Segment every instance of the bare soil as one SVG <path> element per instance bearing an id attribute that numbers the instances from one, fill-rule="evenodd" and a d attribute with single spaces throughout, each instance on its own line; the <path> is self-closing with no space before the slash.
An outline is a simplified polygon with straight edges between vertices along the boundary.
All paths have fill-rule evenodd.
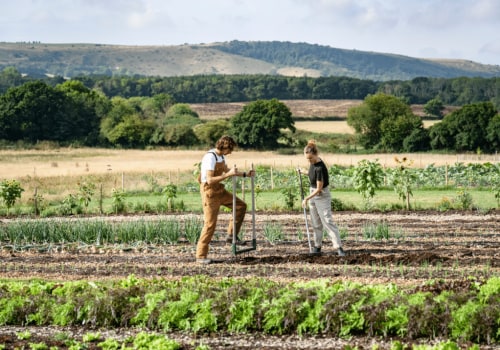
<path id="1" fill-rule="evenodd" d="M 349 108 L 360 106 L 364 100 L 357 100 L 343 99 L 331 100 L 324 99 L 322 100 L 281 100 L 290 110 L 294 118 L 319 118 L 332 117 L 344 119 L 347 118 Z M 240 112 L 248 102 L 232 102 L 230 103 L 200 103 L 190 104 L 190 108 L 199 115 L 200 119 L 211 120 L 222 118 L 229 118 Z M 424 105 L 413 104 L 411 108 L 414 114 L 421 117 L 425 117 Z M 452 106 L 446 106 L 442 113 L 445 115 L 459 108 Z"/>
<path id="2" fill-rule="evenodd" d="M 500 213 L 495 211 L 488 213 L 466 212 L 402 212 L 380 213 L 334 212 L 337 224 L 348 232 L 342 241 L 347 255 L 342 257 L 337 255 L 328 238 L 324 238 L 323 255 L 315 256 L 310 254 L 303 214 L 293 213 L 283 214 L 257 213 L 255 220 L 257 248 L 245 253 L 232 255 L 231 246 L 225 243 L 225 229 L 231 214 L 221 214 L 218 225 L 218 232 L 211 245 L 209 254 L 215 263 L 201 266 L 195 262 L 193 245 L 185 241 L 173 246 L 91 246 L 63 245 L 47 249 L 41 246 L 18 252 L 4 245 L 0 253 L 0 278 L 14 278 L 21 279 L 40 278 L 63 281 L 84 279 L 89 280 L 118 279 L 133 274 L 138 277 L 178 279 L 184 276 L 204 274 L 216 278 L 230 277 L 237 278 L 259 277 L 286 282 L 326 278 L 333 281 L 355 281 L 368 284 L 393 283 L 408 290 L 457 290 L 470 287 L 471 277 L 480 281 L 500 274 Z M 348 345 L 370 350 L 375 343 L 382 349 L 389 349 L 391 339 L 356 338 L 346 339 L 318 337 L 268 336 L 260 334 L 240 335 L 217 334 L 197 336 L 173 333 L 168 336 L 179 341 L 185 349 L 195 349 L 194 344 L 206 344 L 212 349 L 338 349 Z M 366 226 L 386 223 L 390 229 L 390 239 L 375 240 L 364 237 Z M 14 336 L 21 328 L 0 326 L 0 344 L 5 343 L 8 349 L 19 347 L 21 342 Z M 29 342 L 43 341 L 49 345 L 55 333 L 63 331 L 59 328 L 30 327 L 33 337 Z M 271 223 L 280 226 L 285 234 L 282 240 L 271 243 L 264 235 L 265 227 Z M 120 338 L 137 331 L 129 329 L 102 330 L 101 334 Z M 247 215 L 244 239 L 251 239 L 252 229 Z M 89 330 L 82 329 L 64 329 L 77 338 Z M 133 217 L 114 217 L 113 220 L 129 220 Z M 499 346 L 489 345 L 480 349 L 495 349 Z M 152 221 L 159 216 L 151 216 Z"/>

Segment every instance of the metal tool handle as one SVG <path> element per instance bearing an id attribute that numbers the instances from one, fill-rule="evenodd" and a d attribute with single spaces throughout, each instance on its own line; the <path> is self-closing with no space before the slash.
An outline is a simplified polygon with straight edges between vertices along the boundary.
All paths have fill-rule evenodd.
<path id="1" fill-rule="evenodd" d="M 252 162 L 251 167 L 251 172 L 254 173 L 254 176 L 251 176 L 251 188 L 252 208 L 252 238 L 255 243 L 256 237 L 256 229 L 255 210 L 255 179 L 254 166 Z"/>
<path id="2" fill-rule="evenodd" d="M 306 209 L 304 206 L 303 210 L 305 221 L 307 235 L 310 253 L 312 253 L 312 246 L 311 242 L 309 229 L 308 220 Z M 301 195 L 301 200 L 303 201 L 305 197 L 304 192 L 301 173 L 299 168 L 297 170 L 299 178 L 300 189 Z M 302 207 L 302 203 L 301 201 L 301 205 Z"/>
<path id="3" fill-rule="evenodd" d="M 235 175 L 233 175 L 232 180 L 233 188 L 232 192 L 233 196 L 232 219 L 233 217 L 233 231 L 232 244 L 235 245 L 236 243 L 236 230 L 237 226 L 236 221 L 236 194 L 237 180 Z M 235 173 L 233 174 L 236 174 L 236 163 L 234 166 Z"/>

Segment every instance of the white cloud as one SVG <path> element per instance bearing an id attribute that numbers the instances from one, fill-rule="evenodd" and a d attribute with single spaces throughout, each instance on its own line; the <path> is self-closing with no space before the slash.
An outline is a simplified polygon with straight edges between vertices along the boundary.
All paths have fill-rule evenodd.
<path id="1" fill-rule="evenodd" d="M 424 56 L 471 59 L 486 63 L 500 64 L 500 57 L 497 50 L 500 28 L 500 0 L 279 0 L 40 0 L 18 0 L 14 1 L 3 1 L 0 19 L 0 41 L 86 42 L 112 44 L 153 45 L 212 42 L 234 40 L 274 40 L 315 43 L 334 47 L 400 54 L 419 57 Z"/>

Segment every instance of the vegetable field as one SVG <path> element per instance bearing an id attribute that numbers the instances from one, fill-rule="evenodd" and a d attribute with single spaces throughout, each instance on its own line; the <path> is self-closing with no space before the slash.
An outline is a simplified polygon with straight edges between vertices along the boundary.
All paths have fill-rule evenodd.
<path id="1" fill-rule="evenodd" d="M 151 334 L 167 338 L 179 347 L 155 347 L 169 349 L 354 349 L 455 348 L 496 349 L 500 340 L 500 221 L 497 212 L 481 213 L 465 211 L 432 212 L 431 211 L 382 213 L 336 212 L 334 216 L 340 229 L 347 256 L 338 257 L 325 237 L 322 256 L 310 256 L 303 215 L 296 213 L 256 213 L 257 250 L 234 256 L 225 240 L 225 229 L 231 214 L 221 213 L 216 236 L 210 248 L 210 257 L 216 259 L 212 265 L 196 265 L 194 257 L 195 246 L 189 233 L 202 222 L 200 217 L 193 214 L 179 215 L 124 216 L 78 219 L 48 219 L 47 225 L 55 233 L 60 226 L 67 232 L 69 225 L 95 227 L 73 241 L 44 243 L 32 238 L 28 245 L 29 221 L 23 222 L 26 241 L 13 244 L 3 235 L 0 274 L 0 347 L 12 348 L 41 343 L 68 349 L 69 338 L 81 348 L 142 348 L 132 343 L 144 338 L 151 342 L 157 341 Z M 152 226 L 157 231 L 128 242 L 119 235 L 124 231 L 151 231 Z M 250 216 L 246 218 L 243 238 L 250 239 Z M 172 240 L 170 223 L 177 222 L 178 236 Z M 1 228 L 11 227 L 15 221 L 3 220 Z M 104 238 L 108 229 L 116 238 Z M 96 231 L 96 222 L 103 226 Z"/>
<path id="2" fill-rule="evenodd" d="M 0 225 L 0 349 L 183 349 L 187 350 L 254 349 L 500 349 L 500 236 L 498 155 L 410 155 L 325 155 L 331 177 L 334 214 L 347 255 L 339 257 L 326 236 L 321 255 L 309 255 L 308 236 L 302 210 L 298 207 L 296 166 L 304 166 L 303 155 L 238 152 L 229 160 L 245 170 L 253 163 L 257 171 L 256 250 L 234 255 L 225 235 L 231 214 L 222 209 L 209 256 L 215 263 L 203 266 L 195 263 L 195 247 L 202 225 L 198 189 L 192 172 L 200 158 L 200 151 L 162 151 L 60 150 L 43 152 L 3 151 L 1 181 L 2 214 Z M 253 232 L 249 211 L 242 232 L 244 240 L 250 240 Z M 397 200 L 396 204 L 385 197 L 389 190 Z M 424 195 L 433 191 L 431 200 Z"/>

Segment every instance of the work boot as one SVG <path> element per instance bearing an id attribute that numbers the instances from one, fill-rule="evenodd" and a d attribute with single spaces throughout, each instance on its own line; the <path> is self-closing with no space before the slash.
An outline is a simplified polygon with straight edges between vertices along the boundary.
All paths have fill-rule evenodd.
<path id="1" fill-rule="evenodd" d="M 246 245 L 246 241 L 241 240 L 238 238 L 237 237 L 236 244 L 237 245 L 241 246 Z M 226 243 L 231 244 L 233 243 L 233 239 L 232 237 L 228 237 L 226 240 Z"/>
<path id="2" fill-rule="evenodd" d="M 313 247 L 312 254 L 315 255 L 321 255 L 321 247 Z"/>
<path id="3" fill-rule="evenodd" d="M 342 247 L 338 248 L 338 256 L 344 256 L 346 255 Z"/>
<path id="4" fill-rule="evenodd" d="M 207 265 L 212 263 L 212 260 L 207 258 L 197 258 L 196 261 L 199 264 Z"/>

